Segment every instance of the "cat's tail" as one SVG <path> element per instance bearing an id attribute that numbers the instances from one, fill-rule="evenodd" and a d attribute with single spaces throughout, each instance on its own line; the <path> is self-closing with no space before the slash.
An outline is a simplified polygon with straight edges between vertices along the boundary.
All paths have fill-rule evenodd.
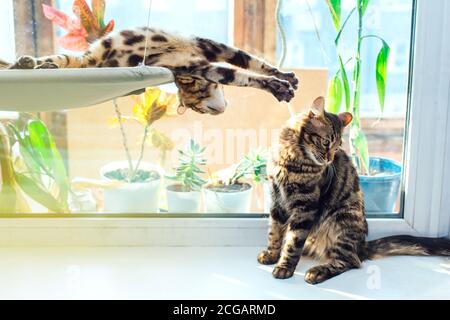
<path id="1" fill-rule="evenodd" d="M 400 256 L 404 255 L 411 256 L 450 256 L 450 239 L 444 238 L 427 238 L 408 236 L 405 235 L 401 236 L 393 236 L 367 242 L 366 247 L 366 259 L 375 259 L 388 256 Z"/>

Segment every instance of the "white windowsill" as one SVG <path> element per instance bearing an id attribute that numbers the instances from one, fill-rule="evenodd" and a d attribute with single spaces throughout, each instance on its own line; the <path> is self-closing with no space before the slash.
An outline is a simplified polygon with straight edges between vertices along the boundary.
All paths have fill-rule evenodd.
<path id="1" fill-rule="evenodd" d="M 218 218 L 192 219 L 184 218 L 162 219 L 154 218 L 150 219 L 122 218 L 107 219 L 99 218 L 80 218 L 74 219 L 50 218 L 48 219 L 0 219 L 0 246 L 175 246 L 194 247 L 235 246 L 240 247 L 247 246 L 255 246 L 262 247 L 266 245 L 268 229 L 268 219 L 232 219 Z M 402 234 L 415 234 L 414 230 L 402 219 L 369 219 L 370 239 L 377 238 L 389 235 Z"/>
<path id="2" fill-rule="evenodd" d="M 256 257 L 261 248 L 257 247 L 227 248 L 223 247 L 211 248 L 157 248 L 132 248 L 0 248 L 0 299 L 187 299 L 191 300 L 206 299 L 348 299 L 448 299 L 450 295 L 450 260 L 444 258 L 420 257 L 394 257 L 364 262 L 361 269 L 353 270 L 317 286 L 313 286 L 303 282 L 304 273 L 317 263 L 307 259 L 302 259 L 293 278 L 288 280 L 277 280 L 272 277 L 272 266 L 262 266 L 257 263 Z"/>

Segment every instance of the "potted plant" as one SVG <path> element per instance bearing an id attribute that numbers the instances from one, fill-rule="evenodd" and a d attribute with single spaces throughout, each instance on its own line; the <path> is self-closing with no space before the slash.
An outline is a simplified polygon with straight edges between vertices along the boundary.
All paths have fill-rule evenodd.
<path id="1" fill-rule="evenodd" d="M 338 54 L 339 69 L 329 84 L 328 97 L 329 111 L 335 113 L 340 112 L 341 106 L 345 104 L 345 111 L 353 113 L 354 119 L 351 124 L 349 141 L 350 147 L 350 153 L 360 175 L 360 183 L 365 196 L 366 210 L 370 212 L 394 212 L 399 193 L 402 168 L 400 164 L 389 159 L 370 157 L 367 138 L 363 131 L 361 120 L 362 52 L 362 44 L 369 39 L 375 39 L 381 41 L 381 48 L 376 59 L 376 81 L 381 114 L 384 110 L 386 93 L 387 76 L 390 48 L 386 41 L 377 35 L 369 34 L 364 34 L 364 18 L 371 0 L 356 0 L 356 5 L 341 25 L 341 0 L 326 0 L 334 26 L 337 32 L 335 42 Z M 356 51 L 354 57 L 344 57 L 340 52 L 342 39 L 341 35 L 345 30 L 349 20 L 356 13 L 358 22 Z M 351 71 L 353 76 L 353 80 L 351 83 L 348 76 Z"/>
<path id="2" fill-rule="evenodd" d="M 31 207 L 37 207 L 36 203 L 40 205 L 38 210 L 44 210 L 55 213 L 70 213 L 68 201 L 71 190 L 70 185 L 65 166 L 61 156 L 57 148 L 52 136 L 43 122 L 38 119 L 32 119 L 28 121 L 23 130 L 10 123 L 8 127 L 11 133 L 16 152 L 14 156 L 12 169 L 14 174 L 13 180 L 16 182 L 13 185 L 17 184 L 28 198 L 27 200 Z M 8 179 L 12 179 L 9 169 L 9 173 L 4 176 Z M 30 213 L 31 209 L 26 212 L 18 212 L 23 213 Z M 9 167 L 5 165 L 5 170 Z M 17 196 L 19 194 L 16 189 Z"/>
<path id="3" fill-rule="evenodd" d="M 133 109 L 133 116 L 122 116 L 116 101 L 115 106 L 116 117 L 113 119 L 113 123 L 118 125 L 121 131 L 123 144 L 127 160 L 110 163 L 101 168 L 100 174 L 103 179 L 107 181 L 118 181 L 123 183 L 120 187 L 114 188 L 109 188 L 104 190 L 104 211 L 110 213 L 124 213 L 128 212 L 137 213 L 156 213 L 159 209 L 159 195 L 164 175 L 164 171 L 160 165 L 143 162 L 143 158 L 146 144 L 149 143 L 153 146 L 157 147 L 161 152 L 161 156 L 164 157 L 165 153 L 173 147 L 171 140 L 162 133 L 152 127 L 153 123 L 169 113 L 171 109 L 176 103 L 176 95 L 163 93 L 159 88 L 148 88 L 140 97 Z M 128 145 L 128 141 L 124 126 L 124 121 L 131 121 L 140 124 L 143 128 L 143 136 L 140 142 L 140 153 L 137 161 L 133 161 L 131 155 Z"/>
<path id="4" fill-rule="evenodd" d="M 176 181 L 175 184 L 170 185 L 166 188 L 167 194 L 168 210 L 172 213 L 196 213 L 200 212 L 201 198 L 201 188 L 207 182 L 199 176 L 205 172 L 200 169 L 200 167 L 206 165 L 206 159 L 203 158 L 203 154 L 206 148 L 201 148 L 200 145 L 191 139 L 186 150 L 178 150 L 179 156 L 179 165 L 175 168 L 176 172 L 174 176 L 168 176 L 169 179 Z"/>
<path id="5" fill-rule="evenodd" d="M 267 162 L 266 153 L 261 150 L 252 150 L 249 154 L 245 155 L 241 163 L 242 170 L 245 171 L 245 175 L 252 180 L 256 188 L 262 188 L 263 200 L 263 205 L 262 205 L 264 213 L 269 213 L 271 208 L 272 200 L 270 184 L 267 173 Z M 259 191 L 256 193 L 259 194 Z"/>
<path id="6" fill-rule="evenodd" d="M 251 209 L 252 196 L 253 190 L 252 184 L 242 181 L 248 172 L 248 165 L 245 160 L 245 159 L 238 164 L 224 170 L 218 172 L 212 176 L 209 183 L 204 187 L 205 205 L 205 209 L 206 213 L 249 213 Z"/>

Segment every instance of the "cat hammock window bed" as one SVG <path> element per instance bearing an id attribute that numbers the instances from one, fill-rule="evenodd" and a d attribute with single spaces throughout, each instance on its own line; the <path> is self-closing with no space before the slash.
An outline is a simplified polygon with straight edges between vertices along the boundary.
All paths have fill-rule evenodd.
<path id="1" fill-rule="evenodd" d="M 8 70 L 0 71 L 0 111 L 34 112 L 45 111 L 53 111 L 85 107 L 101 103 L 136 92 L 150 86 L 163 85 L 174 81 L 174 77 L 170 70 L 164 68 L 140 66 L 129 68 L 103 68 L 81 69 L 58 69 L 36 70 Z"/>

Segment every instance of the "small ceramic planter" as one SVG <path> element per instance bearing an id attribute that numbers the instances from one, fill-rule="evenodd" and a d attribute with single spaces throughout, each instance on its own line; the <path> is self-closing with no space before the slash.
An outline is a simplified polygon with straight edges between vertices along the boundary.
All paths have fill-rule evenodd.
<path id="1" fill-rule="evenodd" d="M 201 207 L 201 195 L 202 195 L 200 191 L 182 192 L 178 185 L 173 185 L 166 188 L 167 196 L 168 209 L 169 213 L 200 213 Z"/>
<path id="2" fill-rule="evenodd" d="M 253 188 L 251 185 L 247 185 L 248 189 L 242 191 L 232 192 L 222 192 L 205 188 L 204 187 L 205 205 L 205 209 L 206 213 L 212 213 L 217 214 L 224 213 L 241 214 L 250 213 L 251 209 L 252 198 Z"/>
<path id="3" fill-rule="evenodd" d="M 137 213 L 146 213 L 150 214 L 159 212 L 159 193 L 161 189 L 164 172 L 162 168 L 153 164 L 143 162 L 140 166 L 140 170 L 150 171 L 154 171 L 158 173 L 160 177 L 159 179 L 142 183 L 127 183 L 122 186 L 115 189 L 108 189 L 104 190 L 104 213 L 128 213 L 132 214 Z M 125 161 L 109 163 L 102 168 L 100 172 L 102 179 L 111 180 L 104 175 L 108 173 L 119 169 L 128 168 L 128 162 Z"/>

